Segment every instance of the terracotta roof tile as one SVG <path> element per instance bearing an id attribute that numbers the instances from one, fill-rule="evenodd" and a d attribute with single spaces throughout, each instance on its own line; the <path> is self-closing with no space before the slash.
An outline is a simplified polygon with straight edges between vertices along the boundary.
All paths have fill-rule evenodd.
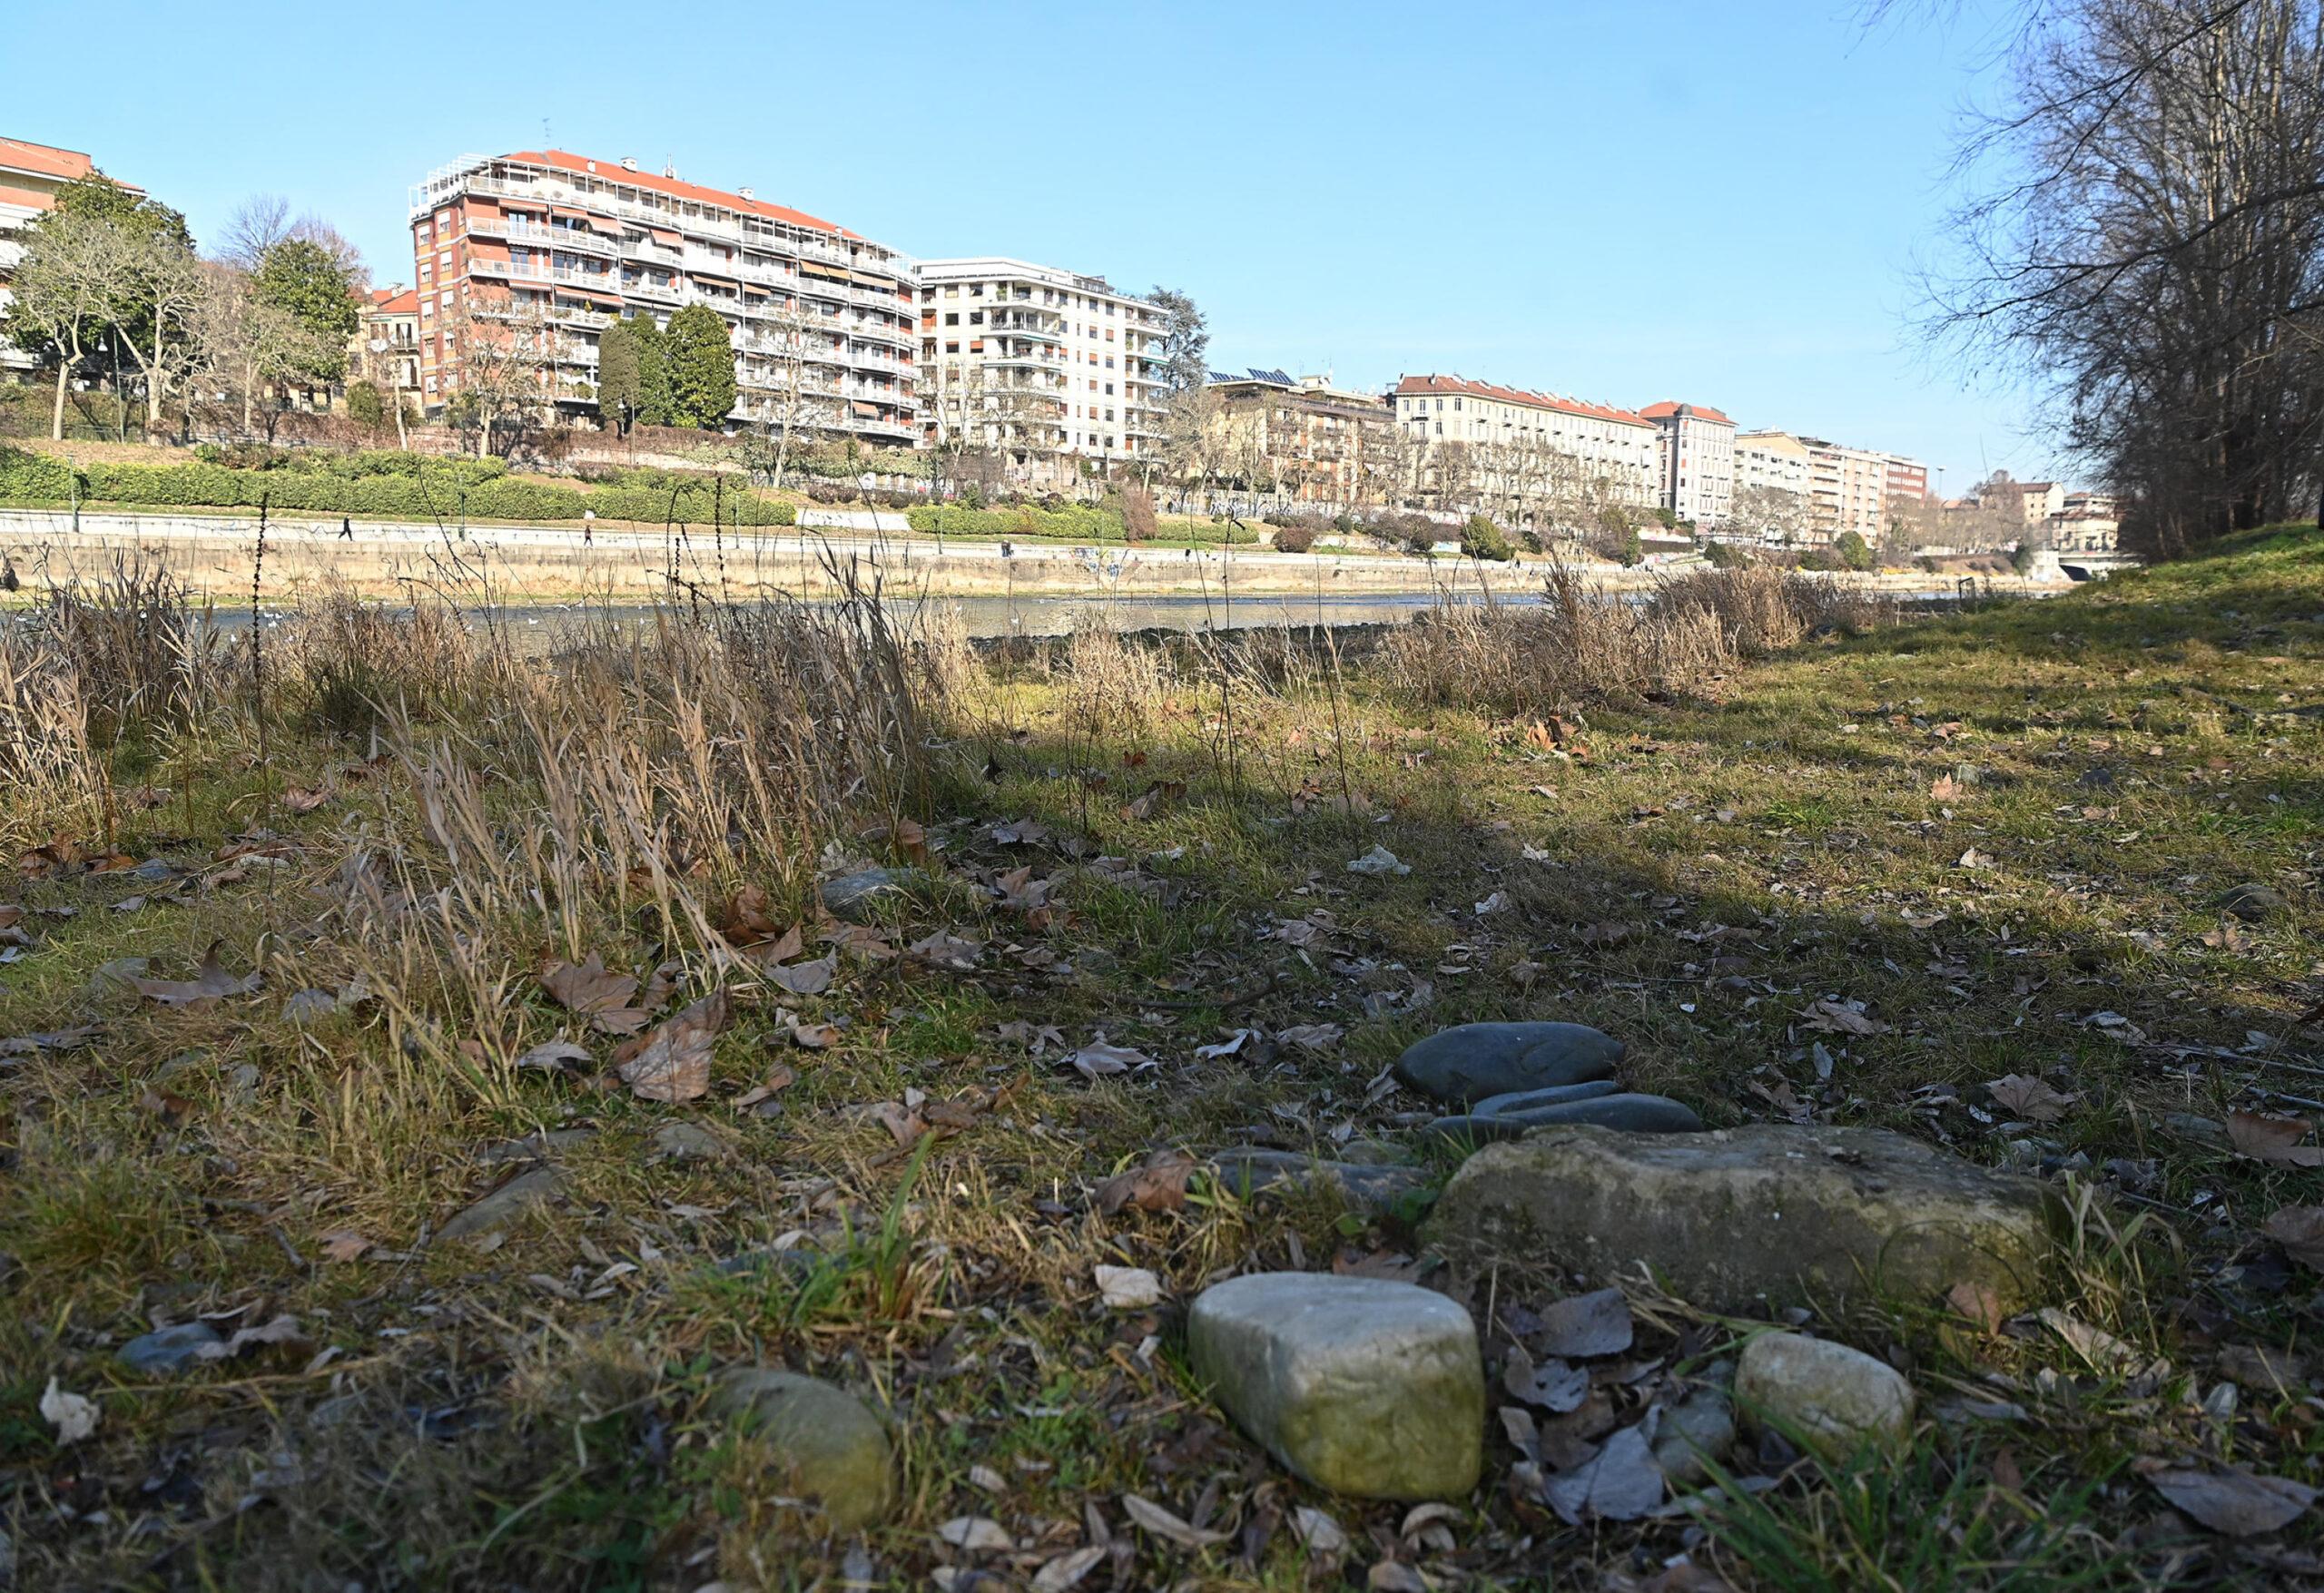
<path id="1" fill-rule="evenodd" d="M 1669 418 L 1684 409 L 1694 416 L 1715 423 L 1733 425 L 1734 421 L 1721 411 L 1708 406 L 1685 404 L 1678 401 L 1662 401 L 1646 407 L 1637 413 L 1649 420 L 1659 420 Z"/>
<path id="2" fill-rule="evenodd" d="M 1628 425 L 1649 426 L 1652 423 L 1635 412 L 1562 396 L 1507 388 L 1456 377 L 1428 375 L 1403 377 L 1396 389 L 1397 395 L 1464 395 Z"/>
<path id="3" fill-rule="evenodd" d="M 15 139 L 0 137 L 0 169 L 11 169 L 67 182 L 98 173 L 91 157 L 85 153 Z M 131 192 L 143 192 L 133 185 L 122 183 Z"/>

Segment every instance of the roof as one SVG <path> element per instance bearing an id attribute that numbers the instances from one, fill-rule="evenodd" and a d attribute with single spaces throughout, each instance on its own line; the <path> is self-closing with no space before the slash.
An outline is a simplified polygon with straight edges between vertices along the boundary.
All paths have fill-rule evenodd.
<path id="1" fill-rule="evenodd" d="M 1281 370 L 1257 368 L 1246 368 L 1242 375 L 1215 369 L 1208 372 L 1207 382 L 1213 385 L 1237 383 L 1256 383 L 1290 388 L 1295 385 L 1292 377 Z"/>
<path id="2" fill-rule="evenodd" d="M 1734 425 L 1732 418 L 1714 408 L 1665 400 L 1644 408 L 1637 412 L 1648 420 L 1659 420 L 1681 414 L 1719 424 Z"/>
<path id="3" fill-rule="evenodd" d="M 65 182 L 102 174 L 87 153 L 0 136 L 0 170 L 28 173 Z M 130 192 L 143 192 L 133 185 L 122 183 Z"/>
<path id="4" fill-rule="evenodd" d="M 502 161 L 546 166 L 576 174 L 591 175 L 675 198 L 720 206 L 751 215 L 847 238 L 860 236 L 828 221 L 796 210 L 638 170 L 626 170 L 618 161 L 598 161 L 560 150 L 515 152 L 496 158 Z"/>
<path id="5" fill-rule="evenodd" d="M 1403 376 L 1395 390 L 1399 396 L 1420 394 L 1461 394 L 1630 425 L 1647 426 L 1653 424 L 1635 412 L 1562 396 L 1506 388 L 1452 376 Z"/>
<path id="6" fill-rule="evenodd" d="M 416 314 L 418 310 L 418 295 L 416 290 L 374 290 L 370 295 L 371 312 L 381 314 Z"/>

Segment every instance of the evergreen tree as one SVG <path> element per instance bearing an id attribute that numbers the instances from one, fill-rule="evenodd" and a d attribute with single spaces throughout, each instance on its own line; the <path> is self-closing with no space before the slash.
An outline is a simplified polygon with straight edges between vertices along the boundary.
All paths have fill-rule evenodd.
<path id="1" fill-rule="evenodd" d="M 627 322 L 637 350 L 638 374 L 638 398 L 635 421 L 654 426 L 676 425 L 668 359 L 669 336 L 649 317 L 640 317 Z"/>
<path id="2" fill-rule="evenodd" d="M 1206 355 L 1208 339 L 1206 319 L 1191 297 L 1183 292 L 1157 286 L 1147 298 L 1167 315 L 1162 342 L 1163 375 L 1168 395 L 1174 396 L 1200 388 L 1207 379 Z"/>
<path id="3" fill-rule="evenodd" d="M 617 319 L 606 328 L 600 337 L 597 398 L 600 424 L 625 437 L 640 415 L 643 398 L 641 348 L 636 321 Z"/>
<path id="4" fill-rule="evenodd" d="M 735 360 L 729 328 L 724 318 L 707 305 L 692 304 L 678 311 L 668 324 L 665 354 L 674 424 L 699 428 L 722 428 L 736 402 Z"/>
<path id="5" fill-rule="evenodd" d="M 295 363 L 299 374 L 319 383 L 334 383 L 346 375 L 348 343 L 360 323 L 360 314 L 350 272 L 340 260 L 322 245 L 301 238 L 287 238 L 266 251 L 254 280 L 259 300 L 287 313 L 309 334 L 310 347 Z"/>

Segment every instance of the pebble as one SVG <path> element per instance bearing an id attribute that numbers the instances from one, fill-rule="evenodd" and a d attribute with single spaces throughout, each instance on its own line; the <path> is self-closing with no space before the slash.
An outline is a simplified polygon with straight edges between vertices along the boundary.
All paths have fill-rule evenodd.
<path id="1" fill-rule="evenodd" d="M 449 1219 L 435 1235 L 435 1243 L 475 1237 L 505 1227 L 531 1209 L 553 1199 L 562 1189 L 562 1175 L 556 1167 L 541 1165 L 521 1174 L 470 1205 Z"/>
<path id="2" fill-rule="evenodd" d="M 1842 1344 L 1790 1332 L 1771 1332 L 1750 1341 L 1739 1356 L 1734 1393 L 1748 1422 L 1759 1431 L 1773 1429 L 1828 1457 L 1845 1457 L 1868 1442 L 1897 1447 L 1909 1438 L 1916 1398 L 1908 1382 L 1883 1361 Z"/>
<path id="3" fill-rule="evenodd" d="M 833 1528 L 851 1532 L 881 1520 L 894 1505 L 896 1489 L 893 1450 L 884 1424 L 860 1399 L 831 1382 L 782 1370 L 751 1367 L 728 1372 L 713 1399 L 714 1410 L 743 1429 L 768 1454 L 778 1474 L 769 1480 L 780 1493 L 817 1501 Z"/>
<path id="4" fill-rule="evenodd" d="M 1493 1096 L 1611 1077 L 1625 1051 L 1621 1042 L 1587 1026 L 1558 1022 L 1468 1023 L 1442 1030 L 1409 1046 L 1394 1066 L 1394 1076 L 1406 1086 L 1446 1104 L 1465 1108 Z"/>
<path id="5" fill-rule="evenodd" d="M 1659 1468 L 1675 1490 L 1708 1480 L 1705 1460 L 1722 1464 L 1738 1434 L 1730 1390 L 1733 1364 L 1721 1362 L 1708 1369 L 1712 1381 L 1662 1413 L 1651 1449 Z"/>
<path id="6" fill-rule="evenodd" d="M 1324 1489 L 1357 1497 L 1411 1500 L 1462 1498 L 1476 1486 L 1482 1469 L 1485 1397 L 1483 1371 L 1473 1322 L 1463 1306 L 1443 1295 L 1407 1283 L 1321 1273 L 1252 1273 L 1213 1285 L 1196 1299 L 1187 1316 L 1187 1344 L 1193 1368 L 1236 1424 L 1295 1474 Z"/>
<path id="7" fill-rule="evenodd" d="M 824 907 L 836 917 L 859 922 L 872 913 L 882 895 L 901 893 L 922 880 L 918 870 L 872 867 L 823 881 L 819 890 Z"/>
<path id="8" fill-rule="evenodd" d="M 2255 881 L 2235 885 L 2217 898 L 2217 906 L 2233 916 L 2247 922 L 2262 922 L 2274 917 L 2284 910 L 2287 904 L 2284 897 L 2270 886 Z"/>

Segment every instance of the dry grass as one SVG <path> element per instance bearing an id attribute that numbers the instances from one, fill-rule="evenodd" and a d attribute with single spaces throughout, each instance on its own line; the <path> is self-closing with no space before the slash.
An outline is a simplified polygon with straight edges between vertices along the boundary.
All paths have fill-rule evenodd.
<path id="1" fill-rule="evenodd" d="M 1094 1299 L 1097 1264 L 1150 1267 L 1182 1302 L 1222 1268 L 1384 1265 L 1412 1243 L 1400 1214 L 1203 1187 L 1184 1210 L 1104 1215 L 1098 1183 L 1160 1147 L 1396 1140 L 1410 1100 L 1372 1087 L 1396 1050 L 1429 1027 L 1472 1018 L 1570 1016 L 1620 1033 L 1640 1084 L 1682 1094 L 1720 1124 L 1790 1111 L 1933 1134 L 1985 1160 L 2010 1137 L 1962 1106 L 1984 1081 L 2017 1069 L 2073 1068 L 2055 1154 L 2152 1159 L 2131 1212 L 2081 1195 L 2060 1301 L 2090 1322 L 2189 1362 L 2168 1300 L 2200 1292 L 2206 1333 L 2291 1335 L 2218 1265 L 2249 1226 L 2183 1257 L 2204 1212 L 2262 1213 L 2292 1193 L 2274 1173 L 2173 1147 L 2153 1126 L 2167 1109 L 2221 1111 L 2245 1084 L 2121 1057 L 2095 1006 L 2162 1037 L 2294 1034 L 2311 979 L 2304 911 L 2233 949 L 2201 949 L 2193 901 L 2221 871 L 2284 879 L 2308 867 L 2314 728 L 2152 714 L 2156 637 L 2243 696 L 2288 674 L 2313 681 L 2313 637 L 2247 593 L 2181 615 L 2162 596 L 1800 647 L 1884 619 L 1831 587 L 1758 572 L 1668 583 L 1650 603 L 1608 603 L 1561 572 L 1540 611 L 1447 612 L 1348 660 L 1330 638 L 1199 638 L 1153 647 L 1090 629 L 988 668 L 935 608 L 901 631 L 875 589 L 835 570 L 832 605 L 682 601 L 641 624 L 578 624 L 546 660 L 449 607 L 369 608 L 341 592 L 301 603 L 263 650 L 172 671 L 177 620 L 0 632 L 0 830 L 21 847 L 115 813 L 121 846 L 185 870 L 170 885 L 70 870 L 26 878 L 28 955 L 0 973 L 0 1036 L 99 1025 L 91 1043 L 0 1064 L 0 1508 L 29 1587 L 833 1586 L 850 1546 L 822 1541 L 701 1400 L 718 1370 L 785 1362 L 846 1384 L 897 1423 L 903 1504 L 860 1549 L 899 1588 L 971 1561 L 934 1535 L 965 1514 L 1000 1520 L 1025 1547 L 985 1557 L 995 1586 L 1094 1539 L 1085 1511 L 1111 1524 L 1106 1563 L 1082 1585 L 1296 1588 L 1354 1574 L 1388 1556 L 1443 1581 L 1527 1585 L 1551 1565 L 1595 1581 L 1692 1552 L 1740 1585 L 1987 1585 L 2016 1556 L 2042 1576 L 2127 1586 L 2163 1560 L 2230 1580 L 2251 1566 L 2178 1536 L 2124 1569 L 2090 1538 L 2140 1518 L 2129 1457 L 2224 1441 L 2177 1391 L 2098 1388 L 2046 1331 L 1971 1341 L 1923 1309 L 1876 1323 L 1860 1341 L 1897 1350 L 1933 1401 L 1968 1387 L 2036 1408 L 2011 1432 L 2053 1523 L 1986 1481 L 1975 1436 L 1932 1424 L 1905 1462 L 1875 1476 L 1787 1474 L 1761 1514 L 1565 1533 L 1494 1476 L 1426 1552 L 1399 1535 L 1403 1511 L 1314 1494 L 1236 1438 L 1189 1383 L 1175 1312 L 1112 1313 Z M 705 1096 L 639 1099 L 609 1076 L 615 1042 L 545 993 L 544 964 L 594 956 L 653 984 L 656 1019 L 714 988 L 734 1009 Z M 156 1321 L 297 1314 L 308 1342 L 163 1381 L 124 1372 L 110 1352 Z M 566 1130 L 558 1194 L 493 1248 L 428 1242 L 446 1219 L 526 1163 L 478 1149 Z M 94 978 L 113 958 L 189 973 L 210 944 L 263 987 L 176 1009 Z M 2152 742 L 2105 817 L 2053 765 L 2065 737 Z M 921 882 L 844 928 L 821 910 L 818 880 L 872 861 L 921 870 Z M 1816 997 L 1857 997 L 1888 1027 L 1824 1040 L 1820 1072 L 1795 1016 Z M 1232 1533 L 1198 1553 L 1131 1533 L 1127 1492 Z M 1658 1308 L 1640 1355 L 1703 1359 L 1733 1330 Z M 1296 1506 L 1328 1509 L 1358 1543 L 1347 1572 L 1301 1549 L 1282 1524 Z M 52 1375 L 105 1413 L 89 1442 L 54 1443 L 36 1400 Z M 1324 1052 L 1196 1049 L 1241 1028 L 1337 1022 Z M 762 930 L 835 959 L 829 989 L 794 993 L 764 963 Z M 1503 715 L 1591 703 L 1593 750 L 1545 742 Z M 1102 1032 L 1154 1064 L 1085 1081 L 1057 1057 Z M 2304 1475 L 2299 1433 L 2237 1430 L 2237 1453 Z M 1989 782 L 1935 806 L 1931 780 L 1974 757 Z M 1344 869 L 1374 842 L 1412 875 L 1360 880 Z M 725 1154 L 674 1159 L 658 1136 L 704 1131 Z M 565 1072 L 518 1059 L 556 1037 L 587 1060 Z M 2229 608 L 2280 627 L 2263 640 L 2213 629 Z M 2008 1529 L 1913 1530 L 1956 1509 Z M 129 660 L 103 703 L 83 661 Z M 155 782 L 166 805 L 136 811 L 105 793 Z M 1953 863 L 1973 839 L 2000 867 L 1972 877 Z"/>

